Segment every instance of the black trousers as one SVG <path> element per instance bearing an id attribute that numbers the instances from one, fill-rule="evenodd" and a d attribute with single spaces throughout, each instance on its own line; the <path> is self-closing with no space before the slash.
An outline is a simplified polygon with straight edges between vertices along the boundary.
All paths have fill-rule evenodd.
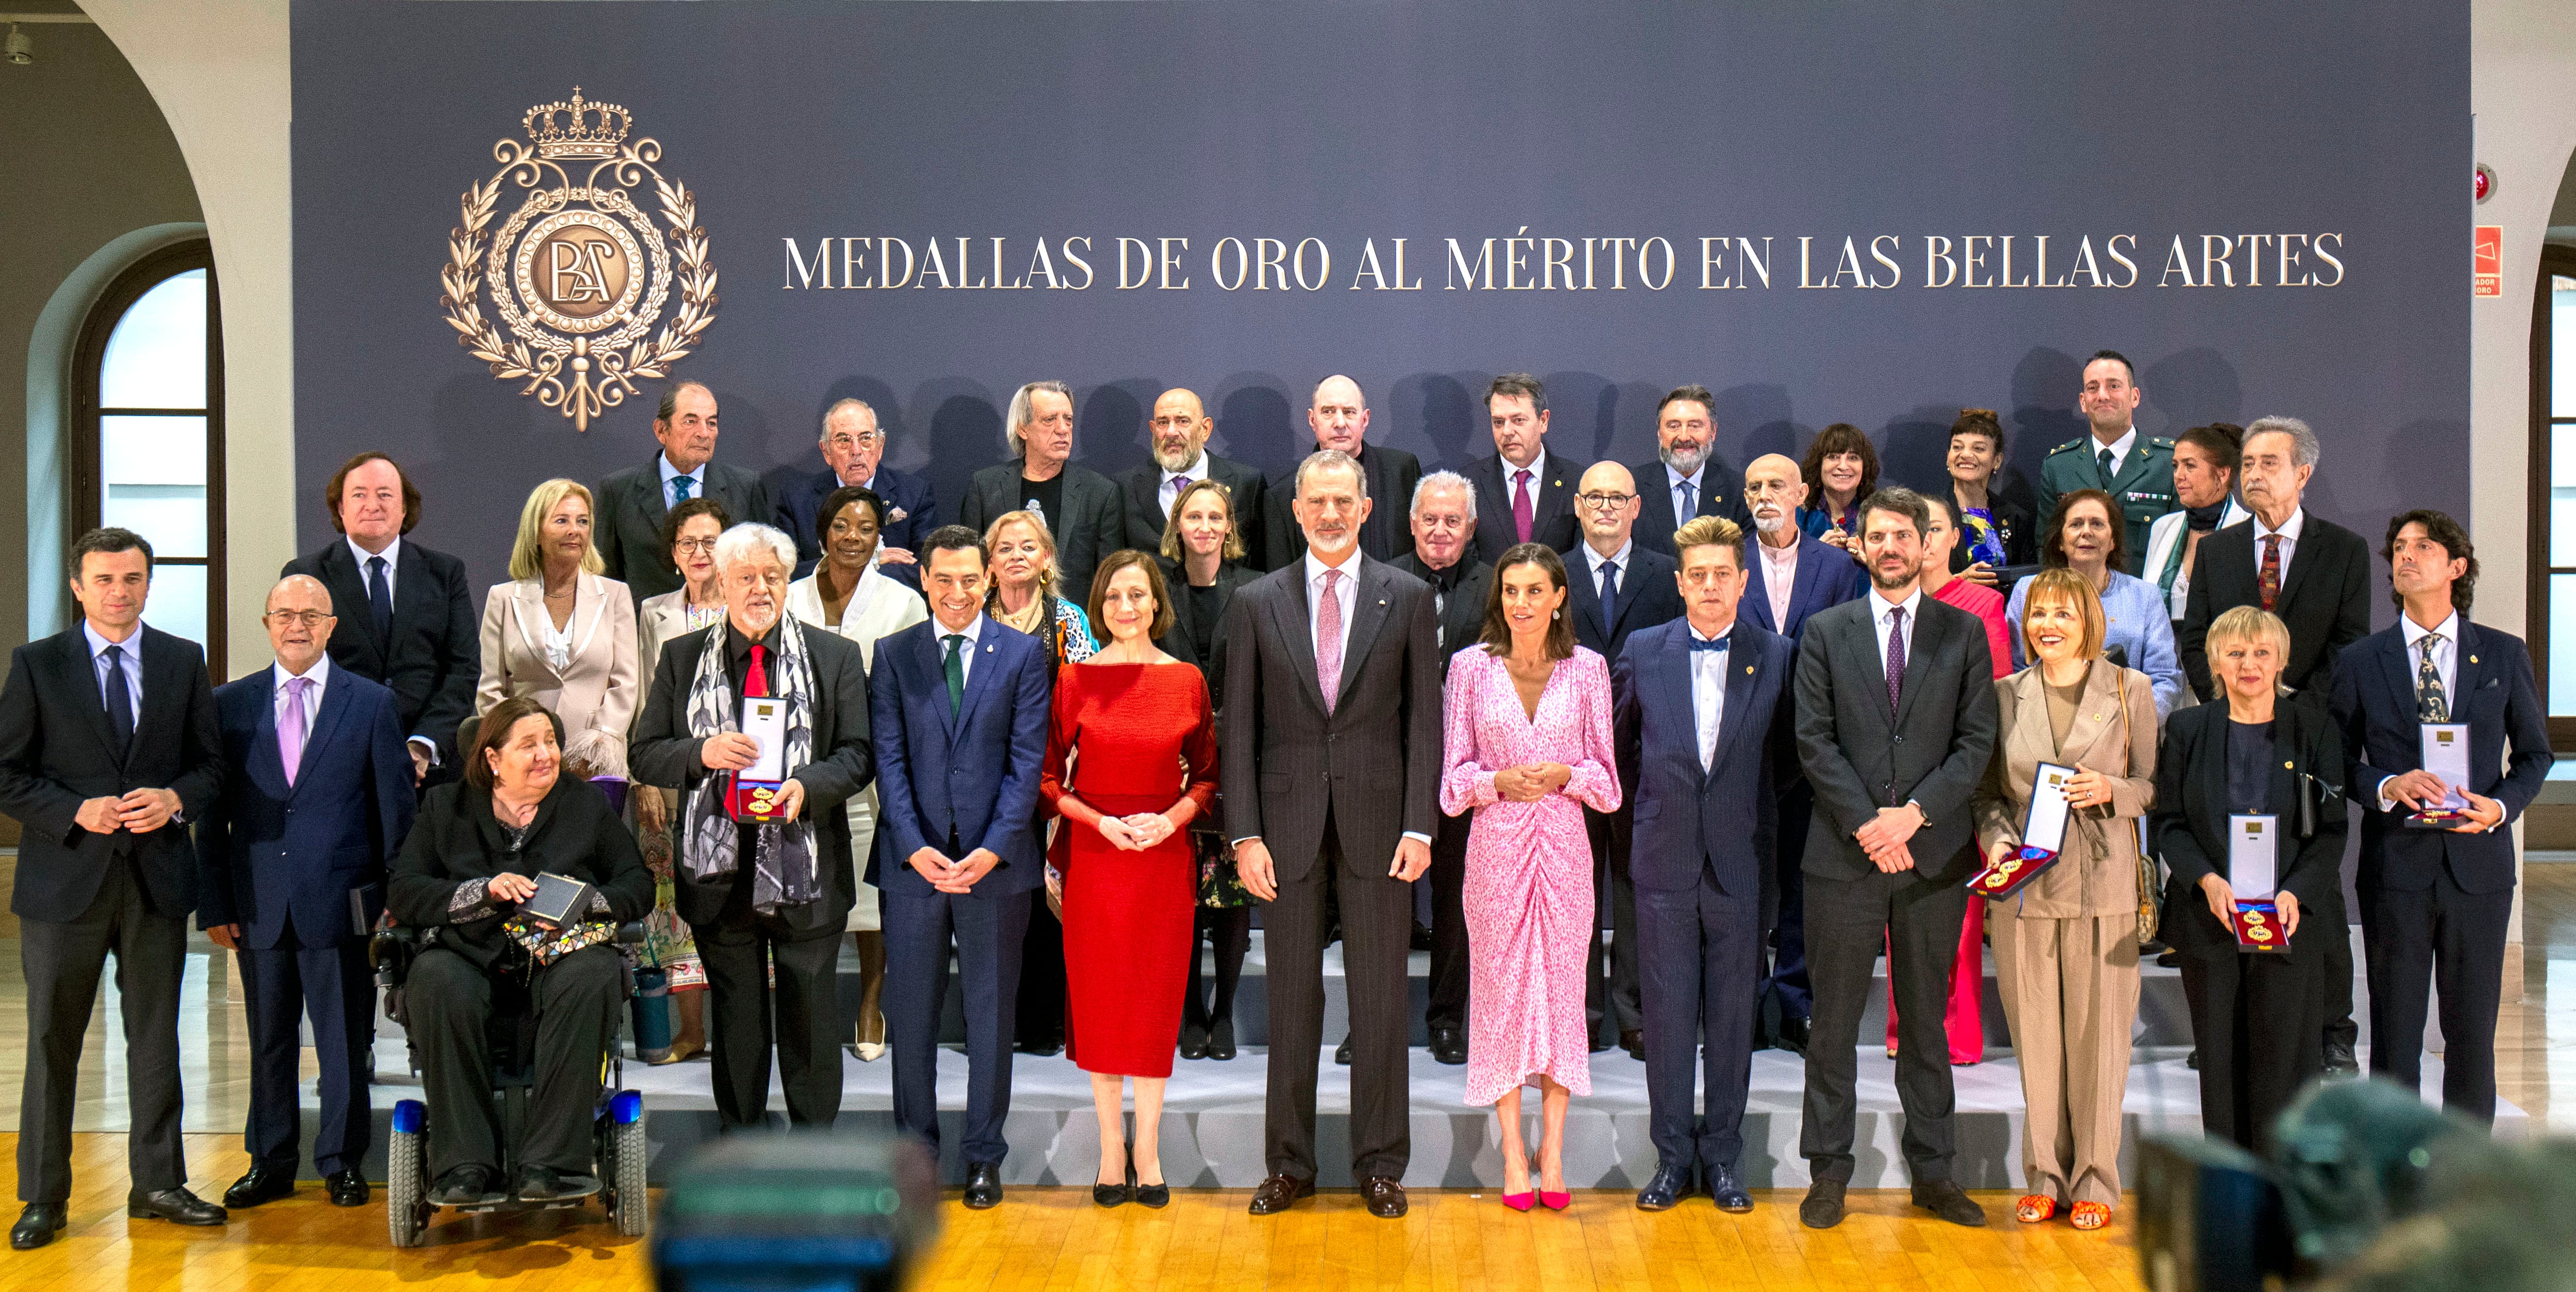
<path id="1" fill-rule="evenodd" d="M 1638 915 L 1650 1130 L 1660 1166 L 1669 1169 L 1736 1170 L 1740 1165 L 1751 1056 L 1751 1023 L 1757 995 L 1760 951 L 1759 896 L 1729 897 L 1717 887 L 1704 866 L 1694 888 L 1673 892 L 1639 890 Z M 1695 1114 L 1695 1057 L 1704 1060 L 1705 1115 Z"/>
<path id="2" fill-rule="evenodd" d="M 1280 880 L 1278 897 L 1263 910 L 1269 1017 L 1265 1159 L 1267 1173 L 1311 1180 L 1316 1176 L 1315 1132 L 1324 1003 L 1321 960 L 1325 934 L 1338 902 L 1353 1060 L 1350 1070 L 1352 1171 L 1355 1176 L 1401 1178 L 1409 1162 L 1408 971 L 1412 903 L 1409 886 L 1385 873 L 1390 857 L 1348 857 L 1342 849 L 1335 820 L 1328 814 L 1319 852 L 1302 878 Z"/>
<path id="3" fill-rule="evenodd" d="M 352 939 L 320 948 L 300 948 L 290 921 L 274 948 L 240 948 L 235 958 L 243 983 L 252 1065 L 245 1147 L 253 1162 L 292 1173 L 298 1164 L 301 1120 L 298 1092 L 300 1055 L 299 1020 L 309 1016 L 313 1029 L 321 1123 L 312 1149 L 316 1170 L 325 1177 L 344 1169 L 361 1169 L 372 1136 L 366 1101 L 368 1048 L 371 1043 L 375 988 L 364 945 Z"/>
<path id="4" fill-rule="evenodd" d="M 25 1202 L 62 1203 L 71 1193 L 70 1138 L 83 1045 L 108 957 L 114 954 L 127 1060 L 129 1174 L 134 1193 L 150 1193 L 186 1184 L 181 1133 L 182 1098 L 177 1027 L 186 934 L 184 917 L 151 912 L 128 858 L 111 859 L 97 896 L 77 920 L 67 923 L 21 920 L 21 959 L 26 988 L 27 1034 L 17 1152 L 19 1198 Z"/>
<path id="5" fill-rule="evenodd" d="M 1776 1000 L 1781 1018 L 1807 1018 L 1812 1014 L 1813 1000 L 1806 951 L 1804 850 L 1814 805 L 1812 786 L 1801 776 L 1779 796 L 1773 878 L 1775 908 L 1767 924 L 1772 936 L 1770 967 L 1762 982 L 1763 997 Z"/>
<path id="6" fill-rule="evenodd" d="M 2347 1048 L 2357 1045 L 2359 1028 L 2354 1016 L 2355 1006 L 2353 994 L 2354 966 L 2349 933 L 2347 926 L 2342 937 L 2327 941 L 2322 969 L 2322 1036 L 2326 1044 L 2338 1043 Z"/>
<path id="7" fill-rule="evenodd" d="M 545 1166 L 568 1175 L 593 1171 L 593 1117 L 602 1085 L 602 1056 L 616 1035 L 623 968 L 615 949 L 594 944 L 535 970 L 526 987 L 536 1022 L 536 1069 L 515 1158 L 523 1165 Z M 432 947 L 414 960 L 405 990 L 429 1114 L 429 1170 L 431 1181 L 461 1165 L 502 1169 L 501 1133 L 487 1029 L 496 990 L 519 991 L 516 983 L 496 984 L 493 976 L 453 951 Z"/>
<path id="8" fill-rule="evenodd" d="M 1626 809 L 1606 815 L 1586 808 L 1585 819 L 1594 859 L 1596 914 L 1588 952 L 1586 998 L 1587 1033 L 1596 1045 L 1617 1044 L 1619 1033 L 1642 1028 L 1643 1018 L 1635 891 L 1629 873 L 1629 850 L 1633 822 Z M 1607 914 L 1610 939 L 1605 946 L 1602 915 Z"/>
<path id="9" fill-rule="evenodd" d="M 2436 987 L 2444 1044 L 2443 1102 L 2446 1107 L 2484 1122 L 2493 1121 L 2496 1091 L 2494 1043 L 2513 890 L 2471 895 L 2461 890 L 2446 869 L 2438 873 L 2429 892 L 2405 892 L 2365 889 L 2360 893 L 2371 1022 L 2370 1071 L 2398 1082 L 2410 1091 L 2421 1088 L 2422 1033 Z"/>
<path id="10" fill-rule="evenodd" d="M 1432 898 L 1430 973 L 1425 1023 L 1429 1029 L 1454 1028 L 1464 1038 L 1468 1029 L 1470 988 L 1469 949 L 1463 905 L 1466 848 L 1471 825 L 1471 813 L 1453 817 L 1442 815 L 1431 849 L 1433 861 L 1425 876 Z"/>
<path id="11" fill-rule="evenodd" d="M 729 908 L 723 920 L 695 928 L 697 948 L 708 976 L 711 997 L 707 1010 L 714 1050 L 712 1083 L 721 1123 L 728 1129 L 766 1125 L 771 1059 L 774 1050 L 791 1126 L 829 1129 L 838 1115 L 843 1089 L 837 971 L 841 930 L 795 931 L 778 917 Z"/>
<path id="12" fill-rule="evenodd" d="M 1813 994 L 1811 1042 L 1807 1055 L 1800 1147 L 1815 1180 L 1850 1181 L 1855 1169 L 1857 1054 L 1860 1022 L 1873 986 L 1873 969 L 1884 943 L 1893 947 L 1892 981 L 1899 1014 L 1900 1045 L 1895 1078 L 1905 1119 L 1901 1145 L 1914 1184 L 1950 1180 L 1954 1153 L 1955 1093 L 1948 1061 L 1945 1013 L 1968 895 L 1962 883 L 1933 883 L 1914 870 L 1888 874 L 1874 871 L 1855 881 L 1805 875 L 1805 951 Z"/>
<path id="13" fill-rule="evenodd" d="M 1202 905 L 1194 908 L 1190 969 L 1183 1011 L 1183 1028 L 1209 1029 L 1221 1021 L 1230 1024 L 1243 965 L 1248 952 L 1252 907 L 1213 908 Z M 1201 945 L 1212 945 L 1215 958 L 1212 1001 L 1200 951 Z"/>
<path id="14" fill-rule="evenodd" d="M 1034 893 L 1019 958 L 1014 1031 L 1017 1046 L 1046 1050 L 1061 1045 L 1064 1039 L 1067 983 L 1063 928 L 1041 889 Z"/>
<path id="15" fill-rule="evenodd" d="M 2316 1039 L 2321 1033 L 2328 965 L 2304 922 L 2288 956 L 2239 953 L 2231 940 L 2214 946 L 2199 942 L 2181 949 L 2180 968 L 2198 1056 L 2204 1133 L 2262 1154 L 2267 1149 L 2273 1123 L 2305 1082 L 2323 1072 L 2323 1055 Z M 2320 942 L 2348 941 L 2340 909 L 2329 912 Z M 2214 926 L 2205 909 L 2192 914 Z"/>

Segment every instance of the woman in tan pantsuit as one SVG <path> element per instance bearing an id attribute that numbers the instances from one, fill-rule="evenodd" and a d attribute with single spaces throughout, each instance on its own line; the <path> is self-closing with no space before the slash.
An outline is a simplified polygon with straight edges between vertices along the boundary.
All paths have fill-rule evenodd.
<path id="1" fill-rule="evenodd" d="M 591 491 L 575 481 L 555 478 L 538 485 L 525 504 L 509 567 L 512 581 L 489 589 L 480 632 L 481 668 L 476 707 L 477 718 L 510 697 L 531 695 L 562 721 L 564 760 L 586 763 L 594 775 L 627 776 L 626 734 L 639 700 L 641 679 L 635 605 L 625 584 L 599 576 L 603 565 L 592 540 Z"/>
<path id="2" fill-rule="evenodd" d="M 2053 568 L 2029 583 L 2020 635 L 2036 663 L 1997 682 L 1998 742 L 1974 806 L 1989 861 L 2019 851 L 2037 766 L 2045 761 L 2078 769 L 2065 790 L 2072 809 L 2058 862 L 2011 898 L 1990 903 L 1987 924 L 2025 1096 L 2024 1165 L 2028 1191 L 2015 1210 L 2023 1223 L 2042 1223 L 2064 1208 L 2078 1229 L 2103 1228 L 2118 1200 L 2122 1110 L 2138 996 L 2138 821 L 2153 806 L 2158 727 L 2151 678 L 2101 659 L 2106 614 L 2089 581 L 2069 570 Z"/>

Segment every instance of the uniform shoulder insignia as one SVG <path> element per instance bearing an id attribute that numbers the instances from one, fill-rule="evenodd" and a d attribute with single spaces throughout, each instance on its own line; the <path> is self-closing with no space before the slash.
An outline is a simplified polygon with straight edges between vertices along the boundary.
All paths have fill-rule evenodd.
<path id="1" fill-rule="evenodd" d="M 2149 441 L 2150 446 L 2169 450 L 2175 447 L 2176 442 L 2172 439 L 2161 437 L 2152 437 Z"/>
<path id="2" fill-rule="evenodd" d="M 2050 456 L 2078 449 L 2088 437 L 2080 437 L 2066 442 L 2050 450 Z"/>

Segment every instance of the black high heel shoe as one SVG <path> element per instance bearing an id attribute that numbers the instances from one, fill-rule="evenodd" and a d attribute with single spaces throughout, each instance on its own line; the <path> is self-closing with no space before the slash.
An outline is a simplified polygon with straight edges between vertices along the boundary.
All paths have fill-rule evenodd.
<path id="1" fill-rule="evenodd" d="M 1131 1201 L 1135 1176 L 1131 1145 L 1130 1147 L 1125 1182 L 1118 1184 L 1094 1184 L 1092 1192 L 1095 1204 L 1102 1208 L 1113 1208 Z"/>
<path id="2" fill-rule="evenodd" d="M 1168 1205 L 1170 1198 L 1168 1182 L 1149 1185 L 1140 1184 L 1131 1142 L 1128 1152 L 1128 1177 L 1130 1193 L 1134 1201 L 1150 1208 L 1160 1209 Z"/>
<path id="3" fill-rule="evenodd" d="M 1206 1047 L 1206 1057 L 1213 1060 L 1232 1060 L 1238 1055 L 1231 1016 L 1213 1022 L 1210 1029 Z"/>

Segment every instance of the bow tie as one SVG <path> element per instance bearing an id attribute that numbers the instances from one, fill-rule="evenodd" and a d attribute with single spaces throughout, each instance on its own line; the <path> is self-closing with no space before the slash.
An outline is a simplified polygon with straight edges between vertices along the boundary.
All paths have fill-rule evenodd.
<path id="1" fill-rule="evenodd" d="M 1727 652 L 1731 638 L 1731 633 L 1714 640 L 1702 640 L 1694 635 L 1690 641 L 1689 649 L 1693 652 Z"/>

